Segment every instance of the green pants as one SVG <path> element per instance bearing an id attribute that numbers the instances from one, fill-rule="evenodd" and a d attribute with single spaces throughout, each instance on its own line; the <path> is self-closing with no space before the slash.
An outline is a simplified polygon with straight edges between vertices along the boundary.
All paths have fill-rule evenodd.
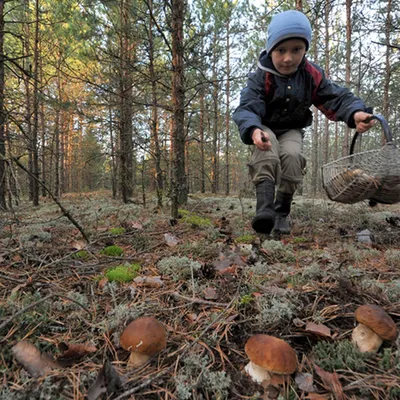
<path id="1" fill-rule="evenodd" d="M 306 165 L 306 160 L 301 153 L 302 137 L 301 131 L 297 130 L 289 130 L 282 134 L 277 135 L 270 129 L 264 126 L 263 130 L 269 134 L 272 145 L 271 151 L 262 151 L 254 146 L 254 151 L 249 165 L 250 175 L 253 183 L 256 185 L 262 181 L 268 179 L 274 181 L 278 187 L 278 190 L 283 193 L 293 194 L 303 179 L 303 175 Z"/>

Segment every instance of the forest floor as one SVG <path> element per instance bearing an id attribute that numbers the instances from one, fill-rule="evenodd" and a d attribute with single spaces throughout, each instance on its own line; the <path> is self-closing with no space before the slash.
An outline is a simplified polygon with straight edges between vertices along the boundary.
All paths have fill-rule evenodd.
<path id="1" fill-rule="evenodd" d="M 218 399 L 400 399 L 400 341 L 385 342 L 377 354 L 360 353 L 351 342 L 351 333 L 355 326 L 354 310 L 363 303 L 382 306 L 399 326 L 400 318 L 400 206 L 342 205 L 325 200 L 296 197 L 292 213 L 293 227 L 291 235 L 281 237 L 255 236 L 249 224 L 255 210 L 255 199 L 193 195 L 178 221 L 171 221 L 168 208 L 160 212 L 150 201 L 145 209 L 139 204 L 124 205 L 110 198 L 110 193 L 101 192 L 82 195 L 65 195 L 61 201 L 91 237 L 88 245 L 54 202 L 41 198 L 41 207 L 33 208 L 26 203 L 0 216 L 0 368 L 1 374 L 0 399 Z M 243 371 L 248 361 L 244 348 L 247 340 L 258 332 L 282 338 L 295 349 L 299 362 L 297 372 L 285 383 L 274 380 L 258 385 Z M 127 364 L 129 353 L 120 347 L 119 336 L 129 322 L 141 316 L 155 316 L 167 330 L 167 347 L 142 367 L 134 368 Z"/>

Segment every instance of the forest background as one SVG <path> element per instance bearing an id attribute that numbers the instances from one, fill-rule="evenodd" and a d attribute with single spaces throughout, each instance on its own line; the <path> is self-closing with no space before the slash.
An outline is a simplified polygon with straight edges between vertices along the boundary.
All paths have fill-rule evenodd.
<path id="1" fill-rule="evenodd" d="M 54 2 L 43 0 L 0 0 L 0 208 L 8 209 L 17 204 L 22 196 L 28 195 L 35 206 L 39 204 L 40 195 L 51 193 L 57 198 L 64 193 L 111 189 L 113 198 L 120 197 L 126 203 L 135 195 L 156 190 L 159 206 L 167 196 L 172 199 L 173 214 L 177 214 L 177 205 L 186 201 L 188 192 L 236 194 L 250 188 L 246 164 L 251 148 L 242 144 L 231 116 L 250 71 L 254 70 L 258 55 L 264 47 L 268 22 L 274 13 L 291 8 L 302 9 L 312 22 L 314 38 L 307 57 L 321 65 L 332 80 L 349 88 L 387 118 L 397 140 L 399 91 L 396 77 L 399 72 L 398 49 L 398 1 L 278 1 L 254 2 L 247 0 L 228 1 L 84 0 L 65 0 Z M 343 124 L 331 122 L 315 111 L 313 125 L 306 132 L 304 152 L 309 160 L 308 171 L 302 190 L 304 194 L 318 195 L 321 190 L 320 166 L 347 153 L 352 132 Z M 378 147 L 383 139 L 377 128 L 363 144 L 367 148 Z"/>

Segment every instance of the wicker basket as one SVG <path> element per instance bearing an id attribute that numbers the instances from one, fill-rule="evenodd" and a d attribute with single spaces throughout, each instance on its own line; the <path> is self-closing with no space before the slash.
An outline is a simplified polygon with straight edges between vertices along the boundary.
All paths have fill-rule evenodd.
<path id="1" fill-rule="evenodd" d="M 382 125 L 387 143 L 380 149 L 353 154 L 356 141 L 359 134 L 356 132 L 353 138 L 350 151 L 350 155 L 324 165 L 322 168 L 323 186 L 329 198 L 334 201 L 351 204 L 361 201 L 369 199 L 375 202 L 392 204 L 400 201 L 400 157 L 399 152 L 392 142 L 392 135 L 389 127 L 385 119 L 379 115 L 375 115 L 370 119 L 377 119 Z"/>

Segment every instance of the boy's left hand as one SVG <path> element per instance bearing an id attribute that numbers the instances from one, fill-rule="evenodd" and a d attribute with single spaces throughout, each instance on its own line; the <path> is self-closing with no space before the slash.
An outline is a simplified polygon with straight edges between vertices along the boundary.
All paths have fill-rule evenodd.
<path id="1" fill-rule="evenodd" d="M 371 128 L 376 122 L 376 120 L 372 120 L 368 122 L 365 122 L 366 120 L 372 116 L 374 116 L 372 114 L 361 111 L 357 111 L 353 116 L 356 127 L 357 132 L 361 133 L 365 132 Z"/>

